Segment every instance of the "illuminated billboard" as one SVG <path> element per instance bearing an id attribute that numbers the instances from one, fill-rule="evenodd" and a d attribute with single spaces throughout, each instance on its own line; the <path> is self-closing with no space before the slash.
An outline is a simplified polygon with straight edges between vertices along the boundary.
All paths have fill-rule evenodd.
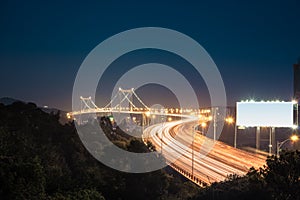
<path id="1" fill-rule="evenodd" d="M 236 124 L 237 126 L 254 127 L 293 127 L 293 108 L 294 102 L 255 102 L 249 101 L 247 102 L 237 102 L 237 115 Z"/>

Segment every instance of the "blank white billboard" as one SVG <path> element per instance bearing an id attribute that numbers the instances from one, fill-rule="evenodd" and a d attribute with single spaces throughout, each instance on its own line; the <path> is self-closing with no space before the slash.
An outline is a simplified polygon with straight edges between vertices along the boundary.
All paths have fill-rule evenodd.
<path id="1" fill-rule="evenodd" d="M 236 124 L 237 126 L 254 127 L 293 127 L 293 108 L 294 102 L 237 102 L 237 117 Z"/>

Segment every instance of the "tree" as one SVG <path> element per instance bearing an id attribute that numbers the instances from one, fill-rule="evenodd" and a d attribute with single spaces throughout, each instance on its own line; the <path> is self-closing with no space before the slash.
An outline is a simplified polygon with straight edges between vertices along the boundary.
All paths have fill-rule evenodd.
<path id="1" fill-rule="evenodd" d="M 300 153 L 297 149 L 296 151 L 285 151 L 281 153 L 279 158 L 273 156 L 267 159 L 267 167 L 261 169 L 261 173 L 265 180 L 268 191 L 272 194 L 273 199 L 280 199 L 284 200 L 300 198 Z"/>

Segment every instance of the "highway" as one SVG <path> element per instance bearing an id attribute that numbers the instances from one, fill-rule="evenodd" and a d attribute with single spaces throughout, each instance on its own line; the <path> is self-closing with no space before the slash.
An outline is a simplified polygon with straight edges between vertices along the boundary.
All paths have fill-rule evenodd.
<path id="1" fill-rule="evenodd" d="M 241 175 L 245 175 L 251 167 L 257 168 L 262 167 L 265 163 L 266 157 L 260 154 L 256 154 L 237 149 L 219 141 L 214 141 L 204 136 L 198 131 L 193 130 L 197 122 L 193 119 L 179 120 L 181 121 L 168 122 L 153 125 L 144 130 L 143 137 L 144 141 L 149 141 L 156 147 L 156 151 L 161 152 L 169 165 L 177 171 L 200 186 L 210 185 L 211 183 L 216 182 L 224 181 L 228 175 L 234 174 Z"/>

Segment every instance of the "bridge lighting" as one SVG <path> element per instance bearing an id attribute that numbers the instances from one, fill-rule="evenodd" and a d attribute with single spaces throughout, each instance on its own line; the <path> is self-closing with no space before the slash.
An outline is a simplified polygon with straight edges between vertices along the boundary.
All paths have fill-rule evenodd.
<path id="1" fill-rule="evenodd" d="M 169 116 L 168 121 L 171 122 L 172 120 L 171 116 L 170 118 Z"/>
<path id="2" fill-rule="evenodd" d="M 146 111 L 148 112 L 145 112 L 145 114 L 148 118 L 150 115 L 150 111 Z"/>
<path id="3" fill-rule="evenodd" d="M 135 123 L 136 121 L 136 117 L 133 117 L 132 119 Z"/>

